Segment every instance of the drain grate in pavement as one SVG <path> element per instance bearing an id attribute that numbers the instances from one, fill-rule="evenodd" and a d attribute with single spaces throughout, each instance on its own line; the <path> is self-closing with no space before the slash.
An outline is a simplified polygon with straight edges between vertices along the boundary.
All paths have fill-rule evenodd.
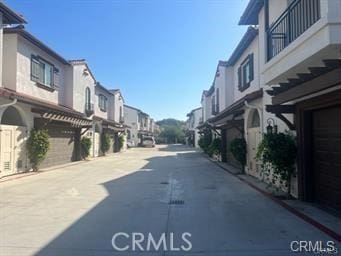
<path id="1" fill-rule="evenodd" d="M 163 182 L 160 182 L 160 184 L 166 185 L 170 183 L 166 181 Z"/>
<path id="2" fill-rule="evenodd" d="M 184 204 L 184 200 L 180 200 L 176 199 L 177 200 L 170 200 L 169 203 L 171 205 L 183 205 Z"/>

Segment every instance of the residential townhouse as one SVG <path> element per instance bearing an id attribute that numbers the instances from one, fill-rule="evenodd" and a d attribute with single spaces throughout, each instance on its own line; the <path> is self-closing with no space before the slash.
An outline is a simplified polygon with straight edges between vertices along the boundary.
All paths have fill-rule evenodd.
<path id="1" fill-rule="evenodd" d="M 22 27 L 4 28 L 3 55 L 3 70 L 1 94 L 2 115 L 1 120 L 2 128 L 1 137 L 3 170 L 3 174 L 26 170 L 29 166 L 25 150 L 25 141 L 29 132 L 33 128 L 44 128 L 49 131 L 50 139 L 50 148 L 41 166 L 46 167 L 80 159 L 80 146 L 81 128 L 92 123 L 81 113 L 67 106 L 66 91 L 67 84 L 66 73 L 70 63 L 29 33 Z"/>
<path id="2" fill-rule="evenodd" d="M 97 156 L 102 154 L 100 148 L 100 135 L 104 132 L 110 134 L 112 138 L 110 152 L 118 152 L 118 136 L 124 136 L 124 132 L 127 126 L 123 124 L 124 120 L 123 105 L 124 101 L 120 90 L 108 90 L 97 82 L 87 64 L 84 60 L 78 60 L 68 61 L 28 32 L 21 26 L 9 26 L 1 29 L 2 67 L 2 76 L 0 92 L 0 177 L 29 170 L 31 168 L 26 151 L 26 141 L 32 128 L 43 128 L 48 131 L 50 146 L 41 167 L 48 167 L 59 164 L 63 164 L 81 159 L 81 136 L 90 136 L 92 143 L 91 156 Z M 4 5 L 0 3 L 3 24 L 14 23 L 22 23 L 24 20 Z"/>
<path id="3" fill-rule="evenodd" d="M 226 107 L 219 107 L 212 111 L 212 106 L 224 101 L 219 97 L 219 103 L 214 98 L 218 85 L 214 82 L 209 91 L 204 91 L 201 99 L 205 124 L 220 132 L 223 146 L 222 160 L 245 169 L 245 172 L 263 180 L 260 163 L 255 158 L 258 146 L 268 127 L 281 132 L 287 130 L 297 136 L 298 151 L 297 175 L 293 176 L 291 182 L 292 195 L 306 201 L 317 202 L 330 208 L 341 210 L 341 179 L 337 173 L 341 167 L 340 163 L 341 149 L 337 145 L 341 138 L 341 76 L 341 6 L 338 0 L 296 0 L 290 1 L 268 0 L 250 0 L 240 20 L 240 25 L 250 26 L 227 62 L 220 67 L 226 69 L 225 87 L 227 88 L 224 94 Z M 229 152 L 229 144 L 233 138 L 245 138 L 247 145 L 247 162 L 245 167 L 240 165 Z M 231 104 L 231 94 L 233 99 Z"/>
<path id="4" fill-rule="evenodd" d="M 68 62 L 72 65 L 68 70 L 67 75 L 68 86 L 66 88 L 66 96 L 67 106 L 87 116 L 87 118 L 92 120 L 92 126 L 82 130 L 82 134 L 84 134 L 91 139 L 92 142 L 89 156 L 96 157 L 102 154 L 101 149 L 101 135 L 103 132 L 110 135 L 112 142 L 108 151 L 108 153 L 119 152 L 118 144 L 119 145 L 118 139 L 120 135 L 124 133 L 126 126 L 122 123 L 124 122 L 123 103 L 124 101 L 120 90 L 108 90 L 97 81 L 87 63 L 84 59 L 79 60 L 72 60 Z"/>
<path id="5" fill-rule="evenodd" d="M 341 139 L 341 6 L 340 0 L 311 0 L 279 1 L 250 1 L 240 20 L 240 25 L 257 25 L 259 29 L 260 55 L 259 61 L 260 65 L 261 83 L 268 86 L 267 93 L 273 97 L 265 107 L 267 111 L 275 114 L 277 118 L 286 123 L 288 129 L 296 133 L 298 148 L 297 174 L 298 180 L 298 197 L 304 200 L 318 203 L 326 207 L 341 210 L 341 178 L 339 174 L 341 167 L 340 157 L 341 153 L 340 143 Z"/>
<path id="6" fill-rule="evenodd" d="M 187 115 L 188 118 L 186 122 L 186 144 L 194 147 L 199 148 L 199 143 L 198 145 L 199 139 L 199 130 L 198 126 L 203 123 L 202 112 L 203 114 L 202 106 L 198 108 L 194 109 L 189 113 Z"/>
<path id="7" fill-rule="evenodd" d="M 149 137 L 155 137 L 155 132 L 157 131 L 155 128 L 155 123 L 153 119 L 146 113 L 132 106 L 124 105 L 124 110 L 125 122 L 130 128 L 127 129 L 127 142 L 128 146 L 133 147 L 140 146 L 144 138 Z"/>
<path id="8" fill-rule="evenodd" d="M 0 86 L 2 86 L 2 68 L 3 62 L 2 64 L 3 54 L 3 28 L 6 26 L 16 24 L 25 24 L 26 22 L 24 18 L 9 8 L 4 4 L 0 1 Z"/>

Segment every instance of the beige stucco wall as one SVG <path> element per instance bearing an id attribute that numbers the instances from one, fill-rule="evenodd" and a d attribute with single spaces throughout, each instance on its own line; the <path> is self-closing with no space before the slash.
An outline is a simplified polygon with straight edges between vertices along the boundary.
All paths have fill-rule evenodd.
<path id="1" fill-rule="evenodd" d="M 22 37 L 18 36 L 17 43 L 17 70 L 16 74 L 17 80 L 16 82 L 17 86 L 17 92 L 23 93 L 37 98 L 57 104 L 59 103 L 63 104 L 64 102 L 63 95 L 64 97 L 64 92 L 63 92 L 65 84 L 64 83 L 65 66 L 61 63 L 36 46 L 35 46 Z M 35 82 L 31 80 L 31 55 L 38 55 L 47 61 L 53 64 L 59 71 L 59 86 L 55 91 L 51 91 L 38 87 Z"/>
<path id="2" fill-rule="evenodd" d="M 203 110 L 203 120 L 204 122 L 208 120 L 208 119 L 212 117 L 212 112 L 211 114 L 212 109 L 211 102 L 211 96 L 205 96 L 207 97 L 203 97 L 202 104 L 201 103 Z"/>
<path id="3" fill-rule="evenodd" d="M 46 101 L 57 104 L 64 104 L 64 89 L 65 83 L 64 79 L 66 66 L 26 40 L 15 34 L 4 34 L 3 39 L 4 39 L 3 50 L 3 86 L 21 93 Z M 35 82 L 31 81 L 31 55 L 38 55 L 50 62 L 59 70 L 59 86 L 55 91 L 51 91 L 38 87 Z"/>
<path id="4" fill-rule="evenodd" d="M 85 64 L 77 64 L 73 65 L 69 68 L 70 71 L 68 72 L 71 79 L 70 83 L 68 83 L 68 89 L 65 91 L 70 91 L 69 95 L 66 95 L 67 101 L 69 106 L 74 108 L 77 111 L 84 113 L 85 109 L 85 91 L 87 87 L 90 89 L 91 95 L 91 103 L 94 103 L 95 95 L 95 81 L 88 71 L 86 75 L 83 71 L 87 68 Z"/>
<path id="5" fill-rule="evenodd" d="M 119 92 L 115 92 L 110 98 L 110 106 L 109 117 L 110 119 L 115 121 L 116 122 L 120 122 L 120 107 L 122 110 L 122 117 L 124 117 L 124 109 L 123 107 L 124 103 L 120 93 Z"/>
<path id="6" fill-rule="evenodd" d="M 133 142 L 136 147 L 138 143 L 138 138 L 137 136 L 139 127 L 138 126 L 138 111 L 134 109 L 124 106 L 124 110 L 125 124 L 131 127 L 131 128 L 127 129 L 131 131 L 131 138 L 127 141 L 129 142 Z"/>
<path id="7" fill-rule="evenodd" d="M 308 71 L 306 67 L 323 66 L 322 59 L 335 58 L 341 58 L 341 4 L 340 0 L 321 0 L 320 2 L 321 18 L 301 35 L 290 44 L 277 55 L 275 56 L 262 67 L 261 72 L 264 76 L 264 82 L 267 84 L 277 84 L 280 82 L 285 82 L 288 77 L 295 77 L 297 73 L 304 73 Z M 279 17 L 283 10 L 276 5 L 277 0 L 272 0 L 269 4 L 269 8 L 270 16 Z M 264 21 L 264 10 L 259 15 L 259 22 L 260 36 L 265 38 Z M 263 47 L 265 48 L 265 42 L 262 42 Z"/>
<path id="8" fill-rule="evenodd" d="M 17 82 L 17 78 L 16 74 L 17 70 L 17 35 L 15 34 L 4 34 L 3 37 L 3 57 L 2 78 L 3 86 L 12 90 L 16 90 Z"/>
<path id="9" fill-rule="evenodd" d="M 236 101 L 241 98 L 245 96 L 245 95 L 257 90 L 260 89 L 259 76 L 259 53 L 258 36 L 256 36 L 251 44 L 250 44 L 237 61 L 233 67 L 234 71 L 233 70 L 234 76 L 234 101 Z M 254 70 L 254 77 L 250 84 L 250 85 L 246 90 L 242 91 L 241 92 L 238 88 L 238 69 L 243 61 L 247 58 L 248 55 L 253 53 L 253 57 L 254 61 L 253 60 Z"/>
<path id="10" fill-rule="evenodd" d="M 109 107 L 109 102 L 110 94 L 105 91 L 97 86 L 95 86 L 95 90 L 94 107 L 94 112 L 95 116 L 96 116 L 100 117 L 104 119 L 108 119 L 108 110 L 110 106 Z M 99 107 L 99 95 L 104 95 L 107 99 L 107 111 L 102 111 Z"/>

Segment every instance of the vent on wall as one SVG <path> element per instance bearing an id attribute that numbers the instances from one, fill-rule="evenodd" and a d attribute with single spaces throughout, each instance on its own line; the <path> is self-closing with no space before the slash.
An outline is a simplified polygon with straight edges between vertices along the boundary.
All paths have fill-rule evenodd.
<path id="1" fill-rule="evenodd" d="M 10 170 L 10 161 L 6 161 L 8 162 L 4 162 L 4 170 Z"/>

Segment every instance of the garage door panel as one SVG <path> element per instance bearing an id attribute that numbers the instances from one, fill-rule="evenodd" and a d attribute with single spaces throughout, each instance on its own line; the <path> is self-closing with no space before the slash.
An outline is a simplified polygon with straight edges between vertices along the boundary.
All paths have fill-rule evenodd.
<path id="1" fill-rule="evenodd" d="M 49 137 L 50 147 L 44 160 L 41 165 L 42 168 L 71 162 L 74 158 L 75 142 L 74 143 L 75 133 L 75 129 L 65 127 L 53 126 L 49 126 L 47 127 L 50 138 Z"/>
<path id="2" fill-rule="evenodd" d="M 341 106 L 336 106 L 326 109 L 318 110 L 313 112 L 313 143 L 314 185 L 315 197 L 317 201 L 329 207 L 339 210 L 341 210 Z"/>

